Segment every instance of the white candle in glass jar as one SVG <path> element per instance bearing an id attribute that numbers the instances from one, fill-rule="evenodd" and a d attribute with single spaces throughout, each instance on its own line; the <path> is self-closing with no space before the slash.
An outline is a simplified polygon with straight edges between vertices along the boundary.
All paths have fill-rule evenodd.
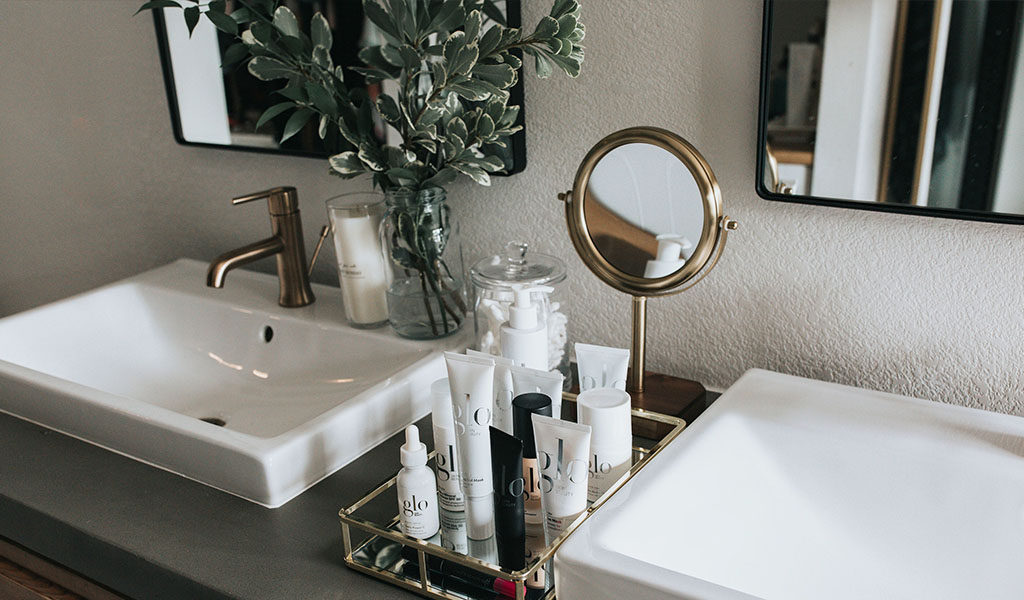
<path id="1" fill-rule="evenodd" d="M 340 283 L 346 316 L 352 326 L 381 326 L 388 320 L 386 299 L 387 279 L 378 232 L 383 204 L 366 205 L 358 203 L 347 205 L 331 204 L 336 200 L 344 201 L 344 196 L 328 202 L 328 210 L 332 222 Z"/>

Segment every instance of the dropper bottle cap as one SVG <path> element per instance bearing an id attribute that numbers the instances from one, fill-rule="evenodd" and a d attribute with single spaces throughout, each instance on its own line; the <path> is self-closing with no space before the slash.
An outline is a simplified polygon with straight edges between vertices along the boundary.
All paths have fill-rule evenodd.
<path id="1" fill-rule="evenodd" d="M 400 461 L 403 467 L 412 467 L 425 466 L 427 459 L 427 455 L 426 446 L 419 439 L 418 427 L 415 425 L 409 425 L 405 430 L 406 443 L 400 449 Z"/>

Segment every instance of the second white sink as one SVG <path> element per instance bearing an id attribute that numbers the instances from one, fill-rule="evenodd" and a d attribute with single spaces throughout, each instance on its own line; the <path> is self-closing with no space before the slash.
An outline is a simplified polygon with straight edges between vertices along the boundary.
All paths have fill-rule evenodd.
<path id="1" fill-rule="evenodd" d="M 1019 600 L 1024 594 L 1024 419 L 756 370 L 749 372 L 578 529 L 556 554 L 556 578 L 559 600 L 624 597 L 640 600 L 684 599 L 691 600 L 860 600 L 865 598 L 951 600 L 968 598 Z"/>
<path id="2" fill-rule="evenodd" d="M 362 331 L 345 326 L 338 289 L 316 286 L 317 303 L 297 310 L 277 307 L 277 277 L 243 271 L 232 271 L 223 290 L 205 287 L 205 263 L 181 261 L 69 299 L 0 320 L 0 409 L 268 506 L 277 507 L 429 411 L 429 383 L 446 374 L 439 351 L 456 342 L 434 344 L 404 340 L 386 330 Z"/>

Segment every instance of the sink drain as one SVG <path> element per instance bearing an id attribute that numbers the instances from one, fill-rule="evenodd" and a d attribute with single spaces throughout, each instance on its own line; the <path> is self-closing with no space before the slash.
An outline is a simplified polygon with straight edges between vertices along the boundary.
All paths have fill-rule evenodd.
<path id="1" fill-rule="evenodd" d="M 265 343 L 269 343 L 272 339 L 274 335 L 274 330 L 268 325 L 266 325 L 261 328 L 259 335 L 260 339 Z"/>
<path id="2" fill-rule="evenodd" d="M 200 420 L 213 425 L 217 426 L 222 427 L 226 425 L 226 421 L 220 418 L 216 417 L 206 417 L 200 419 Z"/>

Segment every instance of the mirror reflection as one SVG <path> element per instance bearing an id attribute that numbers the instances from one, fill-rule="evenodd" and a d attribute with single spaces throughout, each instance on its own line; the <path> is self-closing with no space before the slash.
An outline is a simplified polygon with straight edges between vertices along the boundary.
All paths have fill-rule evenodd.
<path id="1" fill-rule="evenodd" d="M 584 205 L 585 220 L 591 238 L 603 258 L 616 268 L 630 275 L 648 278 L 665 277 L 682 268 L 702 234 L 704 221 L 704 207 L 697 183 L 687 167 L 671 152 L 653 144 L 631 143 L 616 147 L 601 158 L 595 166 L 587 184 Z"/>
<path id="2" fill-rule="evenodd" d="M 153 11 L 175 136 L 180 143 L 314 157 L 326 157 L 339 152 L 343 145 L 336 128 L 327 128 L 327 139 L 320 140 L 317 120 L 311 120 L 295 134 L 281 142 L 290 115 L 287 111 L 260 125 L 259 121 L 265 110 L 286 100 L 279 92 L 280 81 L 259 81 L 247 71 L 235 39 L 215 28 L 209 20 L 201 19 L 190 36 L 179 9 L 165 8 Z M 383 93 L 396 95 L 393 81 L 368 83 L 360 73 L 350 68 L 365 66 L 358 57 L 360 50 L 382 44 L 387 36 L 365 16 L 360 0 L 288 0 L 285 4 L 296 16 L 299 24 L 307 33 L 311 17 L 319 11 L 326 18 L 332 31 L 331 57 L 334 64 L 346 66 L 344 77 L 349 89 L 362 89 L 373 100 Z M 467 4 L 479 8 L 485 16 L 484 26 L 494 21 L 517 27 L 520 21 L 520 0 L 476 0 Z M 499 156 L 505 162 L 505 174 L 513 174 L 525 168 L 525 136 L 522 131 L 512 136 L 507 147 L 488 147 L 488 154 Z M 387 144 L 398 145 L 401 137 L 381 120 L 375 126 L 376 135 Z M 522 105 L 523 91 L 521 78 L 510 90 L 513 104 Z M 245 4 L 237 0 L 226 0 L 227 13 Z"/>
<path id="3" fill-rule="evenodd" d="M 1022 2 L 993 0 L 773 0 L 766 8 L 762 109 L 762 195 L 782 194 L 809 198 L 832 199 L 953 211 L 1024 215 L 1024 75 L 1024 60 L 1020 48 Z"/>

